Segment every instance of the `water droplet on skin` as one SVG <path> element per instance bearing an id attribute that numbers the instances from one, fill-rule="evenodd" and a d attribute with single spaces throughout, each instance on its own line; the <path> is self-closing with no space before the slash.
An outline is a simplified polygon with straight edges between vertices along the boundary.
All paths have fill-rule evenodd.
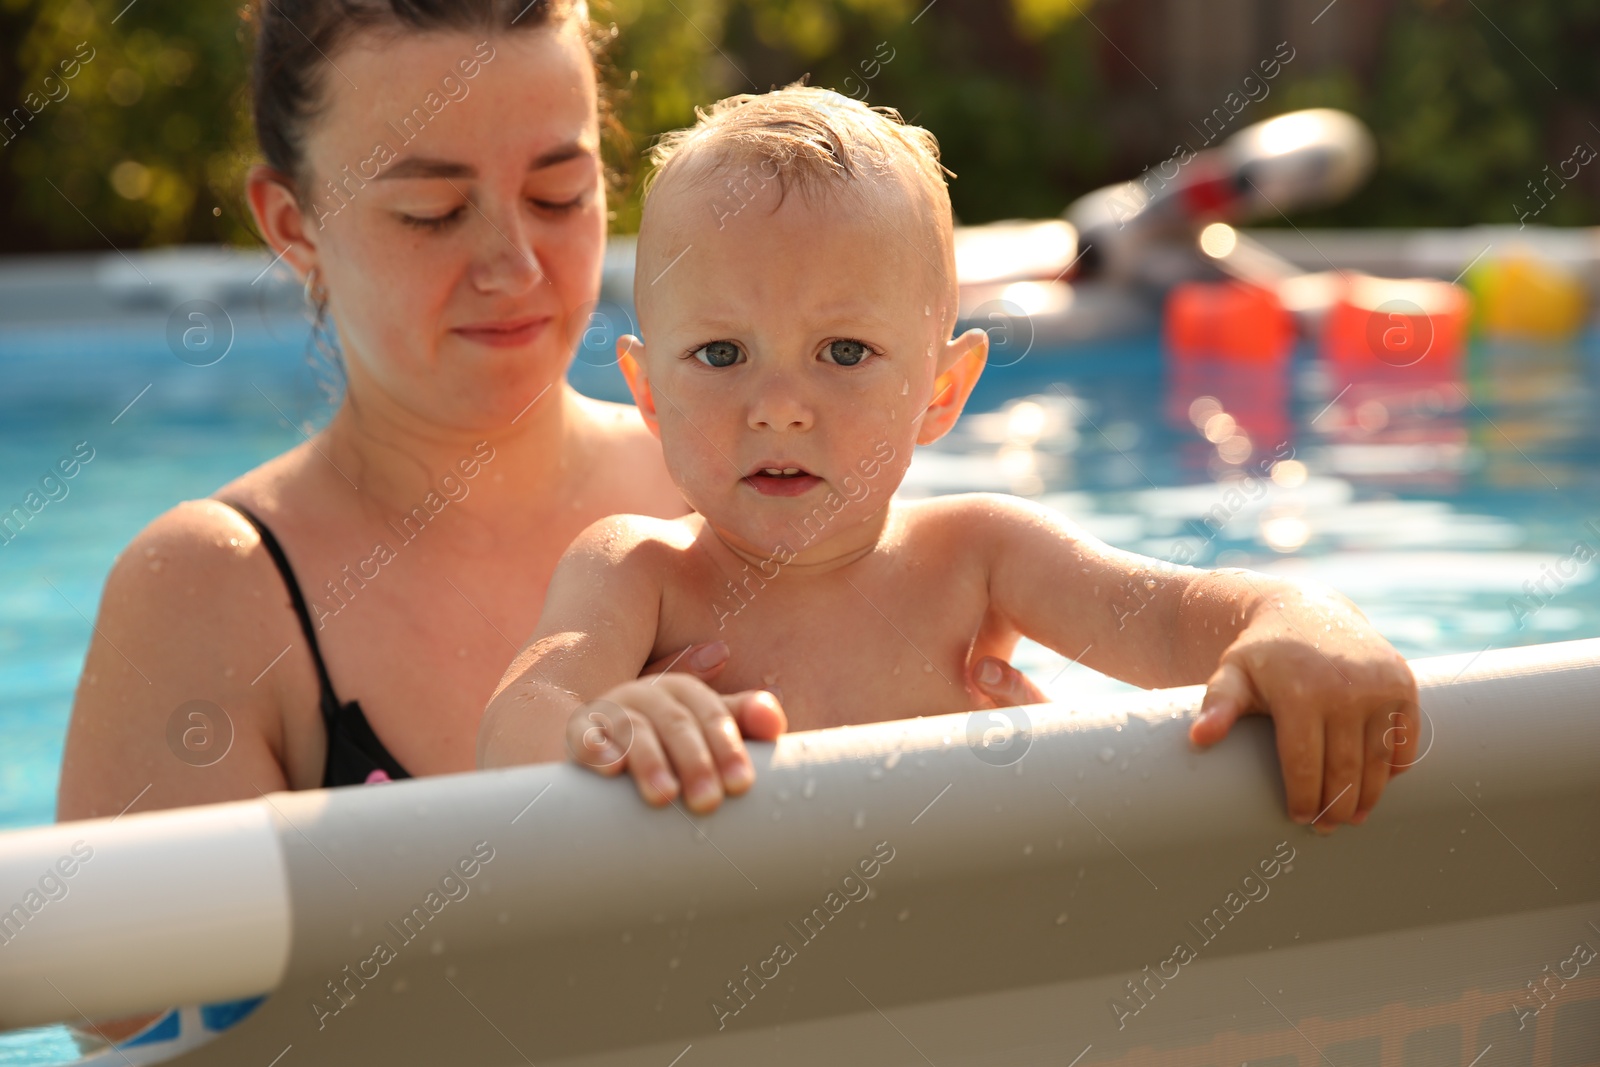
<path id="1" fill-rule="evenodd" d="M 436 938 L 433 942 L 430 950 L 433 955 L 441 955 L 445 950 L 445 941 L 441 938 Z"/>
<path id="2" fill-rule="evenodd" d="M 903 396 L 908 395 L 909 389 L 909 381 L 905 380 L 903 383 L 901 394 L 899 394 Z"/>
<path id="3" fill-rule="evenodd" d="M 923 667 L 924 673 L 931 673 L 934 669 L 932 663 L 925 661 Z"/>
<path id="4" fill-rule="evenodd" d="M 407 981 L 404 978 L 395 980 L 392 987 L 392 991 L 397 994 L 404 993 L 408 987 Z"/>
<path id="5" fill-rule="evenodd" d="M 909 919 L 911 914 L 909 909 L 903 909 L 899 912 L 897 917 L 899 921 L 903 922 Z"/>
<path id="6" fill-rule="evenodd" d="M 931 306 L 925 304 L 925 316 L 931 316 Z"/>
<path id="7" fill-rule="evenodd" d="M 163 561 L 159 559 L 153 559 L 148 564 L 148 570 L 154 573 L 160 572 L 163 568 Z"/>
<path id="8" fill-rule="evenodd" d="M 1064 925 L 1067 921 L 1068 917 L 1066 912 L 1062 912 L 1056 917 L 1055 922 L 1056 925 Z"/>
<path id="9" fill-rule="evenodd" d="M 880 780 L 885 776 L 882 768 L 874 767 L 869 770 L 868 776 L 870 780 Z"/>
<path id="10" fill-rule="evenodd" d="M 445 972 L 447 978 L 453 978 L 457 976 L 458 972 L 458 968 L 454 965 L 450 965 L 446 967 Z"/>
<path id="11" fill-rule="evenodd" d="M 901 666 L 897 663 L 892 670 L 892 675 L 897 676 L 901 673 Z"/>
<path id="12" fill-rule="evenodd" d="M 679 957 L 674 957 L 669 960 L 669 969 L 675 969 L 679 967 L 681 961 Z"/>
<path id="13" fill-rule="evenodd" d="M 223 673 L 224 678 L 232 678 L 235 673 L 235 668 L 231 666 L 225 666 Z"/>
<path id="14" fill-rule="evenodd" d="M 1032 854 L 1033 850 L 1033 846 L 1031 843 L 1025 845 L 1023 849 L 1023 855 L 1027 856 Z"/>
<path id="15" fill-rule="evenodd" d="M 801 794 L 804 799 L 809 799 L 813 797 L 816 790 L 816 783 L 814 778 L 807 778 L 804 783 L 802 789 Z"/>
<path id="16" fill-rule="evenodd" d="M 1154 579 L 1146 579 L 1144 583 L 1146 589 L 1154 590 L 1157 584 Z"/>
<path id="17" fill-rule="evenodd" d="M 902 753 L 897 750 L 889 755 L 884 764 L 885 770 L 892 770 L 897 765 L 901 758 Z"/>
<path id="18" fill-rule="evenodd" d="M 621 937 L 622 943 L 627 944 L 631 943 L 632 935 L 631 930 L 623 933 Z"/>
<path id="19" fill-rule="evenodd" d="M 854 829 L 859 830 L 865 829 L 866 815 L 864 810 L 859 810 L 854 814 L 853 825 Z"/>
<path id="20" fill-rule="evenodd" d="M 1098 755 L 1099 760 L 1103 763 L 1109 764 L 1115 757 L 1115 750 L 1108 746 L 1101 749 Z"/>

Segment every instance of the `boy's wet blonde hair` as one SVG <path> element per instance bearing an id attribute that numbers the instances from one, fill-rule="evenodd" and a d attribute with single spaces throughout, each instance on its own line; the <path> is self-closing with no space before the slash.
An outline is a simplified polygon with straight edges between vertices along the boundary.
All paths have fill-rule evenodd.
<path id="1" fill-rule="evenodd" d="M 928 212 L 922 222 L 934 226 L 931 244 L 937 255 L 928 261 L 944 276 L 954 311 L 953 217 L 937 140 L 928 130 L 908 124 L 894 108 L 870 106 L 830 90 L 800 84 L 762 94 L 743 94 L 720 100 L 708 109 L 696 108 L 696 125 L 664 135 L 649 153 L 653 167 L 644 185 L 645 207 L 662 186 L 683 180 L 712 192 L 707 204 L 721 226 L 732 202 L 742 206 L 744 195 L 776 181 L 781 198 L 793 190 L 807 196 L 846 190 L 853 183 L 887 177 L 904 188 Z M 888 223 L 903 232 L 908 228 L 889 218 Z M 717 187 L 720 179 L 731 179 L 726 188 Z"/>

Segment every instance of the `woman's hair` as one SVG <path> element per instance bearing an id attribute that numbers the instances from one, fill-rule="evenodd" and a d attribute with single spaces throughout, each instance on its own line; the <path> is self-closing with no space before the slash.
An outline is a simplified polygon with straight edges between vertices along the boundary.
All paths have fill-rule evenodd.
<path id="1" fill-rule="evenodd" d="M 374 31 L 398 34 L 456 31 L 509 32 L 572 24 L 587 36 L 595 52 L 609 35 L 591 31 L 586 0 L 252 0 L 244 15 L 256 28 L 251 82 L 253 114 L 259 146 L 267 163 L 299 184 L 303 178 L 305 127 L 321 111 L 337 53 L 356 35 Z"/>

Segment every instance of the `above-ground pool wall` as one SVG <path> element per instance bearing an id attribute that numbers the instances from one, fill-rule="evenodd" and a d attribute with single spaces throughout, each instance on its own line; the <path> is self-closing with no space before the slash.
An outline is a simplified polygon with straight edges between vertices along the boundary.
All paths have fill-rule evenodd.
<path id="1" fill-rule="evenodd" d="M 1467 1064 L 1492 1044 L 1482 1063 L 1580 1065 L 1600 1058 L 1600 772 L 1600 640 L 1423 661 L 1425 756 L 1392 785 L 1368 823 L 1322 838 L 1286 819 L 1269 723 L 1253 718 L 1213 752 L 1191 752 L 1184 737 L 1201 691 L 1149 693 L 1114 706 L 1030 708 L 1031 732 L 985 747 L 1007 724 L 982 712 L 796 735 L 757 749 L 758 786 L 708 819 L 644 808 L 629 787 L 561 764 L 270 799 L 287 872 L 293 935 L 280 989 L 238 1028 L 174 1062 L 186 1065 L 287 1064 L 940 1064 Z M 175 893 L 204 893 L 212 875 L 202 861 L 171 874 Z M 159 961 L 144 961 L 144 984 L 160 986 Z"/>

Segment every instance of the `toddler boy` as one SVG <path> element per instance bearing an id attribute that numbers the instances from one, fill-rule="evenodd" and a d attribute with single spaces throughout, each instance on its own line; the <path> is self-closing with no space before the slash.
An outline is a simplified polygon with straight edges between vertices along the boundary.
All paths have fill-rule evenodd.
<path id="1" fill-rule="evenodd" d="M 892 500 L 916 445 L 937 441 L 954 423 L 983 369 L 988 337 L 977 328 L 951 339 L 958 311 L 951 210 L 935 139 L 897 116 L 819 88 L 794 87 L 723 101 L 657 147 L 640 232 L 634 296 L 644 337 L 619 342 L 622 370 L 693 514 L 674 520 L 618 515 L 588 528 L 555 570 L 536 635 L 509 670 L 485 715 L 478 751 L 485 766 L 573 757 L 607 774 L 630 770 L 647 802 L 665 805 L 683 789 L 688 807 L 701 812 L 748 788 L 754 774 L 741 738 L 991 707 L 967 671 L 984 656 L 1007 658 L 1022 635 L 1101 671 L 1146 687 L 1210 682 L 1192 740 L 1213 744 L 1244 713 L 1272 714 L 1291 816 L 1323 827 L 1366 818 L 1391 774 L 1411 762 L 1417 717 L 1415 684 L 1406 663 L 1344 598 L 1248 572 L 1179 568 L 1104 545 L 1055 512 L 1011 495 L 965 494 L 910 502 Z M 719 639 L 731 652 L 715 688 L 683 672 L 638 679 L 645 663 Z"/>

